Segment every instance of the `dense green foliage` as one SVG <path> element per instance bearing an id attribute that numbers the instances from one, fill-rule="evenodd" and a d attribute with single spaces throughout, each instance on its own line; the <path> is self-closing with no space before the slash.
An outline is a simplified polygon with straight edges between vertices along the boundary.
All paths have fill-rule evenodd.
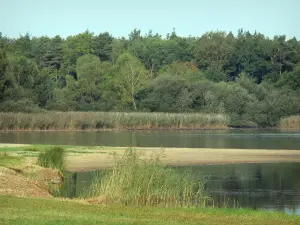
<path id="1" fill-rule="evenodd" d="M 136 206 L 150 206 L 173 207 L 190 207 L 192 206 L 205 207 L 209 198 L 204 191 L 204 183 L 191 180 L 191 173 L 186 172 L 180 173 L 172 168 L 168 168 L 160 162 L 161 153 L 157 153 L 148 159 L 143 159 L 141 153 L 134 149 L 127 149 L 121 159 L 117 159 L 115 154 L 115 163 L 112 169 L 108 170 L 104 176 L 94 180 L 92 187 L 92 196 L 101 196 L 106 203 L 115 203 Z"/>
<path id="2" fill-rule="evenodd" d="M 64 170 L 65 158 L 65 151 L 63 148 L 59 147 L 53 147 L 46 149 L 46 150 L 39 153 L 38 158 L 38 165 L 48 168 L 54 168 L 58 169 L 62 171 Z"/>
<path id="3" fill-rule="evenodd" d="M 60 111 L 129 111 L 190 112 L 227 113 L 231 118 L 231 126 L 273 126 L 278 124 L 281 117 L 300 113 L 300 42 L 294 38 L 289 40 L 284 36 L 276 36 L 271 39 L 259 33 L 252 34 L 241 29 L 235 37 L 232 33 L 218 32 L 209 32 L 199 37 L 179 37 L 175 31 L 165 37 L 151 32 L 142 36 L 140 30 L 133 30 L 127 38 L 114 38 L 107 32 L 96 35 L 87 31 L 83 33 L 65 38 L 59 36 L 51 37 L 31 37 L 27 34 L 14 39 L 0 35 L 0 110 L 18 112 L 37 112 L 42 109 Z"/>

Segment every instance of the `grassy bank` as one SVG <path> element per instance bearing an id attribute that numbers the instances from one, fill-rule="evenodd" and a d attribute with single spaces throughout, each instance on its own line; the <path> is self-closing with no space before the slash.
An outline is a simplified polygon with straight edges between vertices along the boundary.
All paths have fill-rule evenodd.
<path id="1" fill-rule="evenodd" d="M 270 225 L 293 224 L 300 224 L 300 216 L 291 216 L 283 214 L 263 211 L 257 211 L 242 209 L 216 209 L 208 208 L 204 209 L 188 208 L 161 208 L 139 207 L 111 206 L 91 205 L 68 201 L 54 200 L 48 200 L 33 198 L 24 198 L 5 196 L 0 196 L 0 224 L 30 225 L 53 224 L 53 225 L 64 224 L 74 225 L 79 224 L 141 224 L 170 224 L 174 225 L 179 224 L 263 224 Z"/>
<path id="2" fill-rule="evenodd" d="M 0 167 L 5 167 L 13 165 L 22 163 L 23 159 L 22 157 L 14 156 L 12 156 L 5 152 L 1 152 L 0 150 Z"/>
<path id="3" fill-rule="evenodd" d="M 34 113 L 2 113 L 0 115 L 0 130 L 84 130 L 115 129 L 226 129 L 229 120 L 227 116 L 222 114 L 181 113 L 140 113 L 134 112 L 130 113 L 110 112 L 56 112 Z"/>
<path id="4" fill-rule="evenodd" d="M 280 127 L 281 129 L 285 129 L 300 130 L 300 115 L 296 115 L 294 116 L 286 117 L 281 119 L 280 122 Z"/>
<path id="5" fill-rule="evenodd" d="M 187 179 L 187 173 L 179 174 L 160 164 L 160 155 L 154 154 L 150 157 L 144 158 L 136 151 L 129 149 L 124 151 L 121 157 L 115 158 L 115 164 L 99 184 L 96 179 L 96 186 L 93 187 L 95 198 L 73 200 L 67 199 L 53 199 L 47 191 L 31 179 L 44 182 L 54 181 L 48 177 L 52 171 L 56 180 L 57 172 L 43 168 L 35 173 L 41 176 L 39 180 L 35 177 L 25 177 L 27 168 L 35 169 L 36 165 L 24 165 L 21 174 L 6 168 L 0 174 L 2 189 L 8 190 L 9 197 L 0 194 L 0 224 L 32 225 L 37 224 L 122 224 L 246 224 L 268 224 L 272 225 L 287 224 L 300 224 L 300 217 L 263 211 L 257 211 L 245 209 L 219 209 L 206 207 L 198 208 L 199 204 L 194 204 L 194 198 L 206 197 L 204 192 L 194 193 L 193 189 L 198 187 L 199 183 L 195 183 Z M 55 156 L 60 148 L 48 148 L 38 149 L 33 146 L 26 146 L 26 151 L 37 156 L 47 152 L 46 162 L 51 162 L 50 165 L 58 160 L 51 161 L 53 155 L 50 150 L 55 150 Z M 15 146 L 9 151 L 1 153 L 3 157 L 7 157 L 11 154 L 18 154 Z M 98 201 L 97 195 L 101 200 L 103 196 L 109 201 Z M 95 146 L 86 151 L 97 151 Z M 67 152 L 77 150 L 70 147 Z M 31 196 L 26 198 L 14 196 Z M 15 190 L 13 194 L 9 190 Z M 78 150 L 82 151 L 81 146 Z"/>

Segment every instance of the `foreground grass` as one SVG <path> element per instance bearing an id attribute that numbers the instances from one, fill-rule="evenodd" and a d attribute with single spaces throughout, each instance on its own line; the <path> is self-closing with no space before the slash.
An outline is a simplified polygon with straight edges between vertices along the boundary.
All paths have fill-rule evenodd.
<path id="1" fill-rule="evenodd" d="M 285 129 L 287 129 L 300 130 L 300 115 L 295 115 L 297 116 L 293 116 L 282 118 L 280 121 L 280 128 Z"/>
<path id="2" fill-rule="evenodd" d="M 174 225 L 179 224 L 264 224 L 268 225 L 295 224 L 300 224 L 300 217 L 296 216 L 291 216 L 279 213 L 275 213 L 263 211 L 256 211 L 244 209 L 216 209 L 208 208 L 204 209 L 188 208 L 161 208 L 139 207 L 112 206 L 90 205 L 69 201 L 37 199 L 31 198 L 24 198 L 5 196 L 0 196 L 0 224 L 33 225 L 47 224 L 48 225 L 57 225 L 64 224 L 68 225 L 85 224 L 151 224 L 170 224 Z"/>
<path id="3" fill-rule="evenodd" d="M 220 114 L 187 113 L 141 113 L 135 112 L 129 113 L 107 112 L 56 112 L 34 113 L 1 113 L 0 114 L 0 130 L 87 130 L 110 129 L 205 129 L 226 129 L 230 119 L 226 115 Z"/>

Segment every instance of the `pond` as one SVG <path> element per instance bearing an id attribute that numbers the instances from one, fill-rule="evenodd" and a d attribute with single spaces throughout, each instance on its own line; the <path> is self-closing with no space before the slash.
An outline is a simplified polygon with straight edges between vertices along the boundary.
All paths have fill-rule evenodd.
<path id="1" fill-rule="evenodd" d="M 190 167 L 193 179 L 200 180 L 206 180 L 205 187 L 208 194 L 213 198 L 215 207 L 242 207 L 254 209 L 262 209 L 300 215 L 300 163 L 271 163 L 269 164 L 246 164 L 224 165 L 215 165 Z M 63 186 L 54 192 L 57 196 L 72 197 L 88 196 L 89 188 L 92 183 L 93 179 L 102 172 L 85 172 L 69 173 Z M 187 168 L 177 167 L 178 171 Z"/>
<path id="2" fill-rule="evenodd" d="M 48 144 L 55 145 L 107 146 L 129 146 L 152 147 L 179 147 L 202 148 L 228 148 L 251 149 L 289 149 L 300 150 L 300 132 L 286 132 L 278 130 L 246 129 L 231 129 L 226 130 L 164 131 L 107 131 L 91 132 L 87 131 L 83 132 L 61 132 L 57 131 L 49 132 L 0 132 L 0 143 Z M 294 163 L 287 164 L 283 163 L 275 164 L 246 164 L 201 166 L 191 167 L 194 179 L 206 179 L 206 190 L 213 199 L 216 206 L 239 207 L 246 207 L 254 209 L 262 208 L 267 210 L 278 211 L 282 211 L 293 214 L 300 214 L 300 164 Z M 64 186 L 55 193 L 61 196 L 75 197 L 86 195 L 93 178 L 97 172 L 80 172 L 82 173 L 69 174 Z M 185 168 L 176 168 L 179 170 Z"/>
<path id="3" fill-rule="evenodd" d="M 59 145 L 103 146 L 130 146 L 153 147 L 178 147 L 201 148 L 224 148 L 255 149 L 300 149 L 300 132 L 285 132 L 278 130 L 244 129 L 231 129 L 229 130 L 207 130 L 185 131 L 123 131 L 117 132 L 113 131 L 85 132 L 61 132 L 57 131 L 49 132 L 44 131 L 40 132 L 0 132 L 0 143 L 46 144 Z"/>

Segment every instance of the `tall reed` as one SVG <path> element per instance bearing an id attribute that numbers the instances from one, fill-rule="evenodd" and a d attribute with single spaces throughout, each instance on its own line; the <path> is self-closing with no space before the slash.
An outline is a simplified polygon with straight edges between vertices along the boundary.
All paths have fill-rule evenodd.
<path id="1" fill-rule="evenodd" d="M 0 112 L 0 130 L 84 130 L 88 129 L 92 130 L 103 129 L 222 129 L 226 128 L 229 120 L 227 116 L 223 114 L 182 113 L 155 113 L 133 112 L 128 113 L 124 112 L 49 112 L 51 111 L 43 113 L 6 113 Z"/>
<path id="2" fill-rule="evenodd" d="M 160 163 L 161 154 L 156 154 L 149 158 L 143 158 L 140 153 L 133 149 L 127 149 L 122 158 L 118 160 L 115 155 L 115 163 L 112 169 L 108 170 L 106 174 L 99 179 L 95 179 L 91 188 L 91 195 L 95 197 L 100 196 L 107 203 L 114 203 L 127 205 L 144 206 L 178 207 L 184 207 L 197 206 L 204 207 L 209 199 L 206 195 L 203 188 L 203 183 L 192 180 L 190 173 L 186 171 L 181 173 L 171 168 L 166 167 Z"/>
<path id="3" fill-rule="evenodd" d="M 283 118 L 280 121 L 280 128 L 285 129 L 300 130 L 300 115 L 294 115 L 296 116 L 291 116 Z"/>
<path id="4" fill-rule="evenodd" d="M 62 171 L 64 170 L 65 162 L 65 151 L 63 148 L 59 147 L 52 147 L 50 148 L 40 152 L 38 156 L 38 165 L 49 168 L 54 168 L 58 169 Z"/>

